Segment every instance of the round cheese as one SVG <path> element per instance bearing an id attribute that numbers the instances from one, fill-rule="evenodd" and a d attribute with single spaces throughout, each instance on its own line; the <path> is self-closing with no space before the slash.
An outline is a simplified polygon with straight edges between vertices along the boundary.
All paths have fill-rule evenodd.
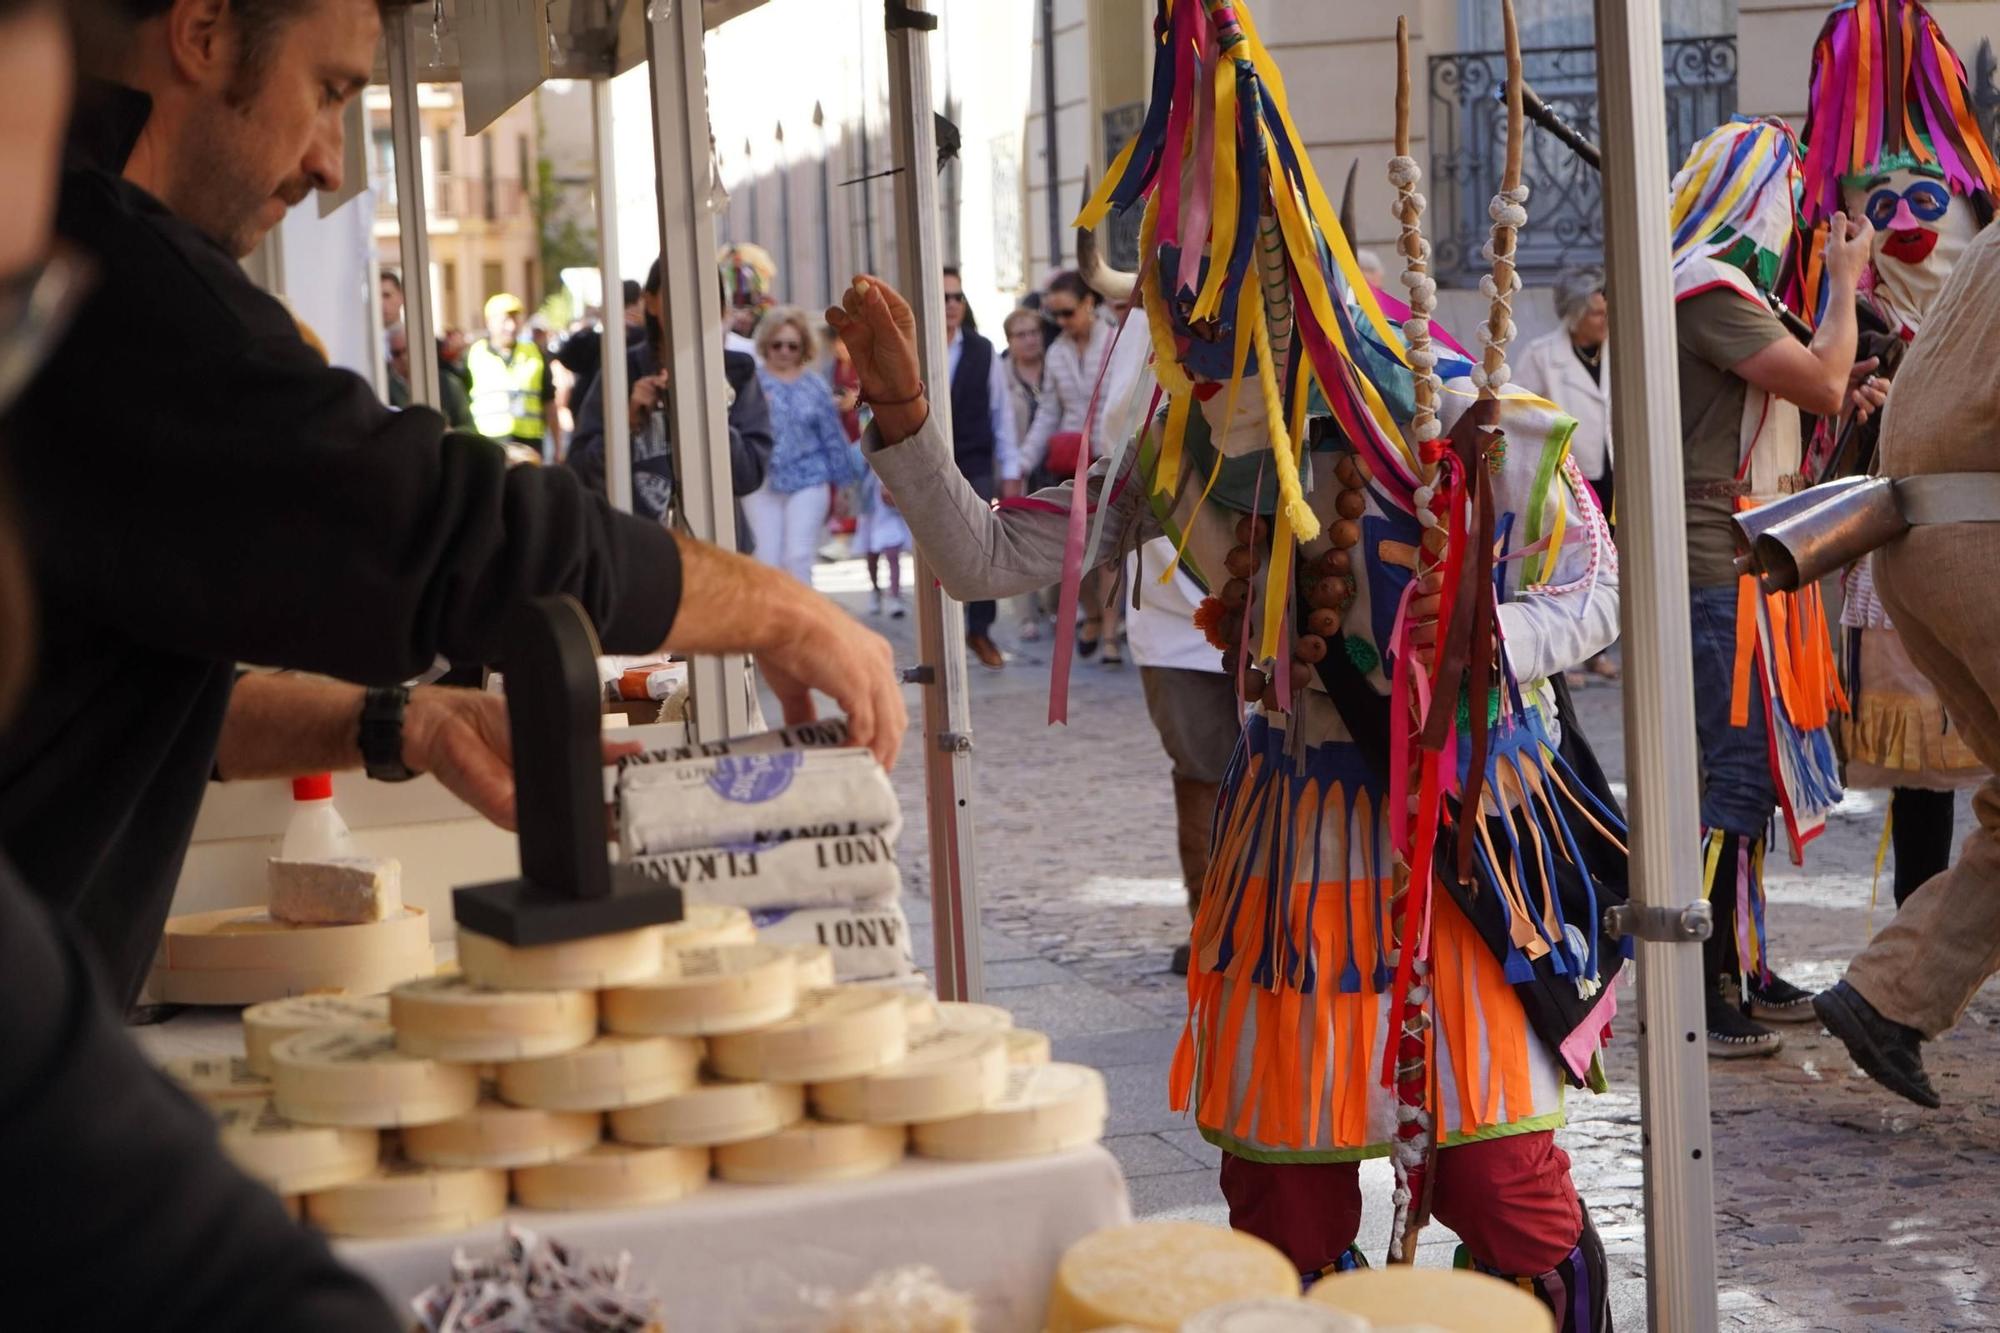
<path id="1" fill-rule="evenodd" d="M 706 1185 L 710 1171 L 710 1155 L 705 1148 L 602 1143 L 582 1154 L 555 1163 L 518 1169 L 512 1174 L 515 1194 L 522 1206 L 538 1209 L 618 1208 L 660 1204 L 690 1195 Z"/>
<path id="2" fill-rule="evenodd" d="M 1072 1244 L 1059 1262 L 1045 1324 L 1048 1333 L 1081 1333 L 1123 1323 L 1154 1330 L 1177 1330 L 1187 1318 L 1229 1301 L 1297 1298 L 1300 1274 L 1285 1254 L 1267 1242 L 1242 1232 L 1189 1222 L 1145 1222 L 1096 1232 Z"/>
<path id="3" fill-rule="evenodd" d="M 1554 1333 L 1555 1325 L 1547 1307 L 1519 1287 L 1472 1270 L 1443 1270 L 1395 1265 L 1384 1268 L 1332 1275 L 1316 1284 L 1307 1297 L 1310 1304 L 1332 1308 L 1377 1324 L 1433 1326 L 1442 1333 Z"/>
<path id="4" fill-rule="evenodd" d="M 597 1033 L 598 1004 L 596 994 L 585 990 L 500 990 L 482 986 L 461 975 L 428 978 L 398 986 L 388 997 L 399 1048 L 408 1053 L 467 1063 L 523 1059 L 561 1053 L 588 1043 Z"/>
<path id="5" fill-rule="evenodd" d="M 661 972 L 645 981 L 606 990 L 601 997 L 605 1029 L 620 1033 L 694 1036 L 736 1032 L 769 1025 L 790 1016 L 798 1001 L 795 958 L 784 950 L 754 943 L 695 947 L 667 951 Z"/>
<path id="6" fill-rule="evenodd" d="M 458 960 L 462 974 L 474 982 L 500 990 L 590 990 L 623 984 L 653 975 L 660 969 L 663 927 L 656 926 L 538 946 L 516 946 L 463 928 L 458 931 Z"/>
<path id="7" fill-rule="evenodd" d="M 965 1002 L 945 1001 L 936 1003 L 937 1020 L 940 1025 L 957 1030 L 986 1031 L 1002 1031 L 1013 1028 L 1012 1015 L 1003 1008 L 993 1005 Z"/>
<path id="8" fill-rule="evenodd" d="M 386 1027 L 390 1016 L 386 995 L 361 996 L 314 994 L 269 1001 L 246 1008 L 242 1014 L 246 1057 L 252 1070 L 268 1076 L 272 1069 L 270 1051 L 277 1041 L 297 1033 L 325 1028 Z"/>
<path id="9" fill-rule="evenodd" d="M 283 1196 L 335 1187 L 374 1173 L 379 1155 L 379 1134 L 373 1129 L 302 1125 L 281 1117 L 268 1099 L 256 1102 L 232 1102 L 217 1109 L 219 1139 L 224 1151 L 243 1171 Z"/>
<path id="10" fill-rule="evenodd" d="M 698 1040 L 661 1036 L 640 1037 L 605 1035 L 576 1050 L 557 1055 L 502 1064 L 497 1074 L 500 1098 L 519 1106 L 568 1111 L 600 1111 L 662 1100 L 688 1090 L 696 1081 L 702 1053 Z"/>
<path id="11" fill-rule="evenodd" d="M 688 903 L 685 908 L 683 920 L 663 926 L 663 947 L 668 950 L 732 944 L 748 944 L 756 942 L 757 934 L 748 911 L 738 906 L 709 903 Z"/>
<path id="12" fill-rule="evenodd" d="M 602 1125 L 599 1113 L 552 1111 L 511 1106 L 489 1096 L 464 1115 L 431 1125 L 408 1127 L 402 1131 L 403 1153 L 413 1161 L 429 1166 L 457 1168 L 468 1167 L 515 1168 L 560 1160 L 588 1150 L 602 1139 Z"/>
<path id="13" fill-rule="evenodd" d="M 328 992 L 359 996 L 383 993 L 401 982 L 435 973 L 435 957 L 426 937 L 419 947 L 371 952 L 353 962 L 325 966 L 285 965 L 244 968 L 169 968 L 156 964 L 148 976 L 147 990 L 155 1002 L 191 1005 L 253 1005 L 288 997 Z M 294 927 L 299 930 L 373 929 L 373 925 L 332 927 Z"/>
<path id="14" fill-rule="evenodd" d="M 858 1076 L 897 1062 L 907 1054 L 907 1021 L 902 996 L 891 990 L 862 986 L 828 988 L 807 993 L 791 1017 L 763 1029 L 713 1037 L 709 1044 L 710 1063 L 715 1072 L 727 1078 L 795 1083 L 819 1082 Z"/>
<path id="15" fill-rule="evenodd" d="M 274 1098 L 279 1113 L 305 1123 L 386 1128 L 433 1123 L 465 1114 L 478 1102 L 478 1079 L 472 1067 L 413 1056 L 399 1050 L 392 1030 L 332 1029 L 298 1034 L 281 1041 L 272 1049 Z"/>
<path id="16" fill-rule="evenodd" d="M 913 1034 L 920 1029 L 936 1026 L 940 1020 L 939 1006 L 934 996 L 926 992 L 909 991 L 904 994 L 908 1027 Z"/>
<path id="17" fill-rule="evenodd" d="M 831 950 L 820 943 L 783 946 L 795 959 L 798 986 L 801 991 L 831 987 L 836 984 L 836 972 Z"/>
<path id="18" fill-rule="evenodd" d="M 469 1230 L 501 1216 L 508 1198 L 508 1177 L 504 1171 L 485 1168 L 439 1170 L 399 1160 L 386 1165 L 377 1174 L 337 1188 L 306 1195 L 306 1217 L 329 1235 L 354 1238 L 402 1238 Z"/>
<path id="19" fill-rule="evenodd" d="M 904 1155 L 907 1133 L 904 1127 L 854 1123 L 831 1123 L 808 1119 L 762 1138 L 714 1148 L 716 1171 L 724 1180 L 756 1184 L 787 1184 L 844 1180 L 875 1174 L 892 1167 Z"/>
<path id="20" fill-rule="evenodd" d="M 186 1057 L 168 1061 L 162 1067 L 163 1072 L 196 1098 L 211 1105 L 237 1100 L 263 1101 L 269 1098 L 273 1087 L 268 1078 L 252 1069 L 245 1057 L 219 1057 Z"/>
<path id="21" fill-rule="evenodd" d="M 1108 1110 L 1107 1092 L 1102 1075 L 1094 1069 L 1072 1064 L 1010 1064 L 1002 1095 L 981 1112 L 915 1127 L 914 1150 L 924 1156 L 960 1160 L 992 1160 L 1055 1153 L 1090 1143 L 1101 1137 Z"/>
<path id="22" fill-rule="evenodd" d="M 714 1146 L 767 1136 L 802 1119 L 805 1114 L 805 1089 L 799 1085 L 762 1082 L 731 1082 L 708 1080 L 681 1094 L 657 1102 L 614 1110 L 609 1117 L 612 1138 L 629 1143 L 695 1146 Z"/>
<path id="23" fill-rule="evenodd" d="M 1051 1040 L 1046 1034 L 1028 1029 L 1010 1028 L 1002 1034 L 1006 1043 L 1010 1062 L 1016 1064 L 1044 1064 L 1050 1062 L 1052 1055 Z"/>
<path id="24" fill-rule="evenodd" d="M 343 925 L 301 924 L 277 920 L 263 907 L 237 907 L 170 918 L 164 927 L 157 967 L 168 972 L 211 970 L 257 970 L 366 968 L 370 961 L 388 954 L 429 953 L 429 919 L 422 909 L 411 907 L 386 920 Z"/>
<path id="25" fill-rule="evenodd" d="M 1180 1324 L 1180 1333 L 1371 1333 L 1372 1325 L 1368 1322 L 1326 1307 L 1307 1305 L 1296 1299 L 1258 1299 L 1229 1302 L 1194 1315 Z"/>
<path id="26" fill-rule="evenodd" d="M 858 1078 L 816 1084 L 810 1092 L 816 1113 L 825 1119 L 890 1124 L 913 1124 L 966 1116 L 996 1103 L 1006 1089 L 1009 1065 L 1004 1037 L 996 1032 L 958 1031 L 942 1026 L 922 1030 L 909 1040 L 907 1056 L 902 1061 Z"/>

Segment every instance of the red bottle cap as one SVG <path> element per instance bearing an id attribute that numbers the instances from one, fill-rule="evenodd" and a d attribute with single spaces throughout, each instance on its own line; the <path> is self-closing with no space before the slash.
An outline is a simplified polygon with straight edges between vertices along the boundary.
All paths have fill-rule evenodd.
<path id="1" fill-rule="evenodd" d="M 292 792 L 295 801 L 303 801 L 331 799 L 333 792 L 332 776 L 329 772 L 298 777 L 292 780 Z"/>

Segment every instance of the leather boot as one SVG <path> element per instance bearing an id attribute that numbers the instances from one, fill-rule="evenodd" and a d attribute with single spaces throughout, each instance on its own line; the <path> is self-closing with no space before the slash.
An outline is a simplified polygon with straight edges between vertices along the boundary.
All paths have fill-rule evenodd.
<path id="1" fill-rule="evenodd" d="M 1173 780 L 1176 814 L 1177 847 L 1186 890 L 1190 920 L 1196 915 L 1201 899 L 1202 886 L 1207 873 L 1212 825 L 1221 785 L 1175 776 Z M 1189 966 L 1191 947 L 1184 942 L 1174 952 L 1171 969 L 1175 975 L 1185 975 Z"/>

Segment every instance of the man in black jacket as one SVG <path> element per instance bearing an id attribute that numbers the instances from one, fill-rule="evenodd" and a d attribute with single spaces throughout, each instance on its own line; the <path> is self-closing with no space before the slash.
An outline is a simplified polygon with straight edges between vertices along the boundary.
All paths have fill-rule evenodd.
<path id="1" fill-rule="evenodd" d="M 58 215 L 58 234 L 98 264 L 97 289 L 79 312 L 74 333 L 23 400 L 9 460 L 18 482 L 45 631 L 33 695 L 0 746 L 0 844 L 58 915 L 76 924 L 105 961 L 115 999 L 129 1003 L 143 982 L 210 774 L 238 660 L 293 667 L 383 687 L 414 677 L 437 660 L 499 661 L 506 617 L 528 597 L 566 592 L 590 612 L 606 651 L 755 652 L 790 718 L 810 715 L 813 687 L 834 697 L 865 743 L 890 760 L 906 722 L 889 646 L 832 605 L 754 563 L 612 511 L 564 469 L 510 468 L 491 442 L 448 433 L 433 411 L 387 411 L 357 376 L 330 368 L 305 345 L 285 308 L 248 282 L 237 262 L 295 202 L 340 180 L 342 108 L 368 81 L 380 28 L 375 0 L 119 0 L 125 22 L 91 106 L 80 109 Z M 406 753 L 362 753 L 357 715 L 321 704 L 271 719 L 261 752 L 343 749 L 386 777 L 412 765 Z"/>
<path id="2" fill-rule="evenodd" d="M 660 265 L 656 258 L 640 294 L 643 319 L 638 336 L 626 345 L 634 512 L 661 522 L 666 519 L 676 481 L 672 445 L 662 408 L 669 378 L 660 361 L 665 335 L 661 310 Z M 728 414 L 732 492 L 738 499 L 735 518 L 735 550 L 746 555 L 754 553 L 754 538 L 741 510 L 739 498 L 756 490 L 764 480 L 773 444 L 769 408 L 757 377 L 755 359 L 747 353 L 724 350 L 724 371 L 731 398 Z M 579 474 L 594 492 L 607 492 L 602 376 L 591 385 L 577 410 L 575 431 L 565 463 Z M 727 290 L 722 293 L 726 313 Z"/>

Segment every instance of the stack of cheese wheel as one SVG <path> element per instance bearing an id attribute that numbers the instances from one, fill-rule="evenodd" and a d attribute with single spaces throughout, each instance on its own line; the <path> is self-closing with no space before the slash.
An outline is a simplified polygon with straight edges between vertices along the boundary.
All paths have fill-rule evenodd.
<path id="1" fill-rule="evenodd" d="M 1322 1279 L 1307 1295 L 1307 1303 L 1339 1310 L 1380 1327 L 1421 1327 L 1441 1333 L 1556 1333 L 1549 1308 L 1519 1287 L 1471 1270 L 1436 1270 L 1397 1265 L 1375 1270 L 1359 1270 Z"/>
<path id="2" fill-rule="evenodd" d="M 1073 1063 L 1009 1063 L 999 1097 L 978 1111 L 914 1126 L 913 1147 L 920 1156 L 957 1160 L 996 1160 L 1058 1153 L 1090 1144 L 1101 1139 L 1108 1114 L 1108 1095 L 1102 1075 L 1095 1069 Z"/>
<path id="3" fill-rule="evenodd" d="M 1045 1325 L 1047 1333 L 1079 1333 L 1122 1325 L 1172 1332 L 1191 1317 L 1231 1301 L 1296 1299 L 1300 1274 L 1285 1254 L 1269 1243 L 1241 1232 L 1187 1222 L 1145 1222 L 1098 1232 L 1073 1243 L 1059 1262 Z"/>
<path id="4" fill-rule="evenodd" d="M 253 1004 L 316 991 L 336 991 L 357 994 L 380 993 L 405 980 L 433 974 L 436 964 L 429 936 L 429 919 L 419 908 L 407 907 L 388 919 L 351 924 L 301 924 L 278 920 L 262 907 L 240 907 L 169 918 L 147 987 L 155 1001 L 194 1005 Z"/>
<path id="5" fill-rule="evenodd" d="M 332 1028 L 372 1027 L 386 1030 L 390 1018 L 387 996 L 359 996 L 312 994 L 271 1001 L 246 1008 L 242 1014 L 246 1059 L 252 1070 L 267 1078 L 272 1074 L 271 1049 L 281 1039 L 304 1032 Z"/>

